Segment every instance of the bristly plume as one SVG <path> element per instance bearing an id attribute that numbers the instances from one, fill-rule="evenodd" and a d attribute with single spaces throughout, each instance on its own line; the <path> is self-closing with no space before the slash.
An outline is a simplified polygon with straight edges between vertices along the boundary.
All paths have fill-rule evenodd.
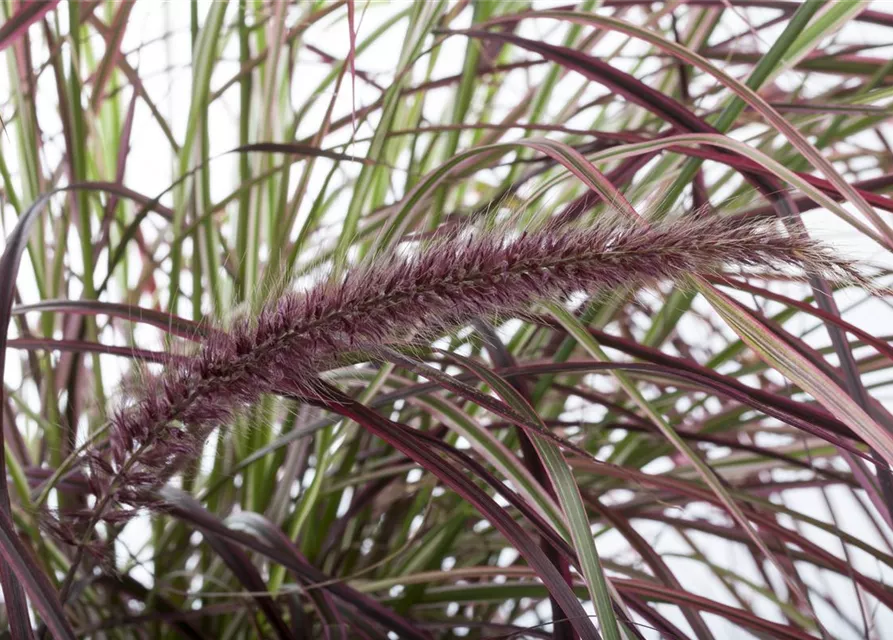
<path id="1" fill-rule="evenodd" d="M 728 268 L 777 272 L 793 268 L 832 278 L 859 278 L 855 268 L 815 242 L 786 235 L 772 223 L 715 218 L 649 226 L 616 221 L 586 229 L 563 228 L 511 235 L 470 230 L 440 239 L 412 253 L 390 253 L 303 292 L 289 292 L 266 303 L 255 318 L 235 319 L 228 328 L 210 333 L 195 356 L 173 360 L 162 374 L 149 380 L 112 416 L 111 459 L 107 466 L 91 465 L 98 476 L 122 478 L 131 491 L 169 477 L 172 464 L 196 452 L 212 429 L 230 419 L 234 411 L 256 401 L 261 394 L 290 389 L 311 390 L 317 374 L 351 348 L 404 341 L 417 334 L 458 326 L 476 317 L 522 311 L 536 301 L 560 298 L 579 291 L 592 293 L 617 287 L 646 286 L 691 275 L 711 275 Z"/>

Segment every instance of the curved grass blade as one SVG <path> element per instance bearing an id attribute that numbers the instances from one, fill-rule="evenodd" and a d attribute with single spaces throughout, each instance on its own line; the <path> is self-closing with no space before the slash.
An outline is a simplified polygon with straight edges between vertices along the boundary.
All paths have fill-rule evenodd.
<path id="1" fill-rule="evenodd" d="M 620 640 L 620 627 L 614 613 L 612 600 L 616 600 L 621 610 L 624 604 L 613 595 L 603 571 L 591 530 L 591 525 L 577 484 L 561 452 L 552 441 L 535 434 L 531 438 L 558 496 L 588 589 L 595 605 L 602 631 L 606 638 Z M 497 375 L 470 359 L 454 354 L 449 354 L 449 358 L 467 369 L 493 389 L 498 396 L 527 421 L 547 432 L 546 427 L 536 412 L 513 387 Z"/>
<path id="2" fill-rule="evenodd" d="M 4 375 L 11 310 L 14 300 L 15 284 L 22 256 L 27 245 L 32 228 L 55 192 L 51 192 L 36 200 L 19 219 L 15 227 L 6 240 L 6 246 L 0 260 L 0 379 Z M 23 638 L 32 638 L 31 626 L 22 585 L 27 580 L 19 575 L 18 582 L 9 570 L 14 567 L 13 558 L 6 563 L 0 563 L 0 581 L 2 585 L 12 632 Z M 18 543 L 11 520 L 11 508 L 7 482 L 5 456 L 0 456 L 0 512 L 9 524 L 9 530 L 13 538 L 9 544 Z M 58 611 L 63 611 L 57 595 L 53 603 L 51 598 L 41 605 Z M 5 412 L 0 412 L 0 449 L 5 449 L 3 423 L 6 417 Z M 17 546 L 7 547 L 3 546 L 7 552 L 17 556 Z M 5 385 L 0 387 L 0 405 L 4 402 Z M 40 578 L 31 576 L 29 581 L 36 583 Z M 40 572 L 39 567 L 33 566 L 33 570 Z M 55 621 L 47 621 L 48 625 Z"/>
<path id="3" fill-rule="evenodd" d="M 39 20 L 55 7 L 60 0 L 34 0 L 30 2 L 22 3 L 17 12 L 0 27 L 0 51 L 14 43 L 17 39 L 23 35 L 30 25 Z"/>
<path id="4" fill-rule="evenodd" d="M 803 604 L 809 603 L 807 597 L 802 591 L 796 581 L 792 579 L 777 557 L 768 547 L 758 531 L 754 528 L 743 509 L 732 497 L 715 471 L 688 444 L 642 394 L 635 385 L 621 371 L 616 371 L 615 375 L 618 382 L 633 401 L 676 449 L 684 456 L 702 479 L 716 495 L 730 514 L 749 536 L 761 553 L 776 566 L 790 588 Z M 547 303 L 546 307 L 590 355 L 598 361 L 609 362 L 610 359 L 593 337 L 579 321 L 564 308 L 554 303 Z"/>
<path id="5" fill-rule="evenodd" d="M 285 551 L 278 545 L 272 545 L 245 532 L 232 529 L 226 526 L 192 497 L 172 487 L 165 487 L 159 491 L 159 496 L 165 501 L 165 507 L 172 515 L 189 523 L 201 531 L 210 533 L 261 554 L 301 576 L 306 581 L 312 583 L 326 583 L 325 587 L 341 600 L 354 606 L 364 615 L 389 629 L 410 640 L 430 640 L 429 636 L 408 621 L 390 611 L 369 597 L 359 593 L 351 587 L 339 581 L 334 581 L 291 551 Z"/>
<path id="6" fill-rule="evenodd" d="M 476 147 L 455 155 L 421 180 L 405 197 L 400 208 L 393 216 L 379 244 L 381 249 L 387 249 L 399 241 L 413 221 L 412 216 L 419 213 L 424 202 L 447 177 L 450 173 L 472 165 L 475 160 L 503 154 L 513 149 L 528 148 L 539 151 L 563 166 L 588 187 L 599 194 L 607 201 L 628 215 L 639 217 L 633 207 L 617 188 L 580 153 L 566 144 L 546 139 L 532 138 L 513 142 L 497 143 Z"/>
<path id="7" fill-rule="evenodd" d="M 0 510 L 0 555 L 7 570 L 14 574 L 17 580 L 16 585 L 26 590 L 43 621 L 56 637 L 63 640 L 74 640 L 75 634 L 67 620 L 64 610 L 56 592 L 44 573 L 31 557 L 29 552 L 19 539 L 12 522 L 5 511 Z M 29 622 L 26 631 L 17 630 L 18 637 L 24 638 L 32 636 Z M 11 592 L 4 588 L 4 595 L 10 599 Z M 6 602 L 9 610 L 10 602 Z M 25 612 L 27 622 L 27 608 Z"/>
<path id="8" fill-rule="evenodd" d="M 736 332 L 761 358 L 814 397 L 836 417 L 847 425 L 883 456 L 888 463 L 893 464 L 893 436 L 862 409 L 845 391 L 807 359 L 784 343 L 766 325 L 761 323 L 738 303 L 727 295 L 707 285 L 700 287 L 700 291 L 717 311 Z"/>
<path id="9" fill-rule="evenodd" d="M 536 571 L 564 612 L 570 617 L 570 622 L 583 640 L 595 640 L 601 638 L 578 600 L 565 583 L 562 577 L 536 544 L 501 507 L 461 473 L 432 452 L 409 439 L 411 431 L 397 428 L 395 424 L 364 406 L 357 403 L 333 387 L 327 387 L 326 394 L 330 399 L 327 404 L 330 409 L 357 422 L 424 467 L 468 501 L 501 532 L 527 560 Z"/>
<path id="10" fill-rule="evenodd" d="M 653 31 L 641 28 L 623 20 L 589 13 L 565 11 L 544 10 L 515 15 L 512 21 L 525 17 L 547 17 L 614 30 L 647 42 L 682 61 L 705 72 L 732 91 L 746 103 L 765 118 L 768 123 L 778 131 L 818 170 L 864 215 L 870 220 L 889 246 L 893 246 L 893 230 L 842 176 L 811 142 L 752 89 L 716 67 L 703 57 L 681 45 L 673 42 Z M 531 41 L 514 43 L 542 51 L 544 45 Z M 504 34 L 497 34 L 500 39 L 513 41 L 522 39 L 512 39 Z M 500 22 L 499 18 L 488 21 L 485 25 L 496 25 Z"/>
<path id="11" fill-rule="evenodd" d="M 232 529 L 245 531 L 262 540 L 272 547 L 278 548 L 283 554 L 293 554 L 297 561 L 309 564 L 292 541 L 277 527 L 266 518 L 257 513 L 247 512 L 240 512 L 227 518 L 224 523 Z M 323 627 L 324 634 L 327 640 L 347 640 L 349 627 L 340 614 L 332 598 L 326 590 L 316 587 L 307 590 L 308 595 L 319 613 Z M 303 576 L 295 574 L 299 581 Z"/>
<path id="12" fill-rule="evenodd" d="M 196 341 L 206 335 L 209 327 L 201 322 L 197 322 L 171 314 L 139 306 L 93 300 L 77 300 L 60 299 L 56 300 L 44 300 L 36 303 L 19 305 L 12 309 L 12 316 L 33 312 L 60 312 L 81 315 L 105 315 L 129 320 L 136 323 L 144 323 L 163 330 L 173 335 Z"/>
<path id="13" fill-rule="evenodd" d="M 631 598 L 637 595 L 646 597 L 650 601 L 667 602 L 683 606 L 688 606 L 723 617 L 743 627 L 775 639 L 796 640 L 811 640 L 813 636 L 794 627 L 771 621 L 741 609 L 720 603 L 716 601 L 684 591 L 668 589 L 662 585 L 642 580 L 619 578 L 616 582 L 621 593 Z M 536 597 L 544 592 L 542 586 L 527 582 L 509 581 L 502 583 L 481 583 L 432 588 L 427 591 L 424 597 L 426 602 L 430 603 L 500 601 L 510 598 Z M 582 586 L 577 589 L 583 591 Z"/>
<path id="14" fill-rule="evenodd" d="M 28 350 L 53 351 L 77 353 L 92 353 L 105 354 L 149 362 L 168 363 L 179 357 L 168 352 L 144 350 L 131 347 L 122 347 L 87 341 L 69 340 L 58 340 L 39 338 L 20 338 L 7 341 L 7 347 Z"/>
<path id="15" fill-rule="evenodd" d="M 240 548 L 226 539 L 206 530 L 204 536 L 209 545 L 248 592 L 252 593 L 252 597 L 264 614 L 276 633 L 277 637 L 287 640 L 295 640 L 295 637 L 282 618 L 275 601 L 270 595 L 264 595 L 267 591 L 267 586 L 245 552 Z M 174 497 L 170 491 L 165 496 L 170 503 L 176 501 L 178 512 L 191 512 L 202 511 L 203 507 L 198 502 L 184 494 Z"/>

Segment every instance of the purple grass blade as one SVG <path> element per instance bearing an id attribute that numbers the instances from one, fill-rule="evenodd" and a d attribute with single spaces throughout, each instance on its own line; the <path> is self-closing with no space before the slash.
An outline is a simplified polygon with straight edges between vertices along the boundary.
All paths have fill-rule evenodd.
<path id="1" fill-rule="evenodd" d="M 583 640 L 594 640 L 600 637 L 578 600 L 555 567 L 536 544 L 503 509 L 499 508 L 493 500 L 473 483 L 424 446 L 419 446 L 409 440 L 407 431 L 400 429 L 391 421 L 349 398 L 331 386 L 326 393 L 331 394 L 330 409 L 357 422 L 421 465 L 477 508 L 480 513 L 507 538 L 536 571 L 540 578 L 568 616 L 575 629 Z"/>
<path id="2" fill-rule="evenodd" d="M 55 590 L 49 580 L 19 538 L 14 526 L 6 512 L 0 510 L 0 552 L 4 573 L 8 572 L 15 576 L 16 584 L 20 590 L 24 588 L 44 622 L 56 638 L 63 640 L 74 640 L 75 634 L 67 620 L 64 610 Z M 32 637 L 32 632 L 25 608 L 25 630 L 11 626 L 15 638 L 25 638 Z M 4 594 L 7 598 L 7 609 L 10 614 L 10 593 L 4 585 Z"/>
<path id="3" fill-rule="evenodd" d="M 45 208 L 54 192 L 50 192 L 37 200 L 20 218 L 13 230 L 7 238 L 6 246 L 0 261 L 0 379 L 5 371 L 5 366 L 11 310 L 15 295 L 15 283 L 23 253 L 34 224 Z M 12 562 L 0 563 L 0 581 L 2 585 L 12 632 L 19 637 L 24 639 L 32 637 L 31 626 L 22 584 L 25 579 L 13 575 Z M 11 520 L 11 507 L 8 489 L 5 457 L 0 455 L 0 512 L 9 524 L 13 542 L 17 542 Z M 56 596 L 55 602 L 45 605 L 61 612 L 63 607 Z M 5 428 L 0 428 L 0 449 L 5 447 L 3 433 Z M 4 402 L 5 386 L 0 386 L 0 405 Z M 0 412 L 0 421 L 5 421 L 5 412 Z M 35 571 L 42 573 L 40 567 L 34 566 Z M 7 549 L 8 553 L 16 554 L 15 550 Z"/>
<path id="4" fill-rule="evenodd" d="M 12 309 L 12 314 L 17 315 L 32 312 L 60 312 L 72 314 L 93 316 L 100 315 L 121 318 L 137 323 L 148 324 L 173 335 L 195 341 L 207 335 L 209 328 L 206 323 L 192 320 L 157 310 L 131 305 L 93 300 L 74 300 L 60 299 L 58 300 L 46 300 L 31 304 L 18 305 Z"/>
<path id="5" fill-rule="evenodd" d="M 0 27 L 0 51 L 17 41 L 33 23 L 39 20 L 55 7 L 60 0 L 32 0 L 28 2 L 23 2 L 16 13 Z"/>
<path id="6" fill-rule="evenodd" d="M 429 636 L 420 630 L 412 623 L 391 611 L 368 596 L 358 592 L 348 585 L 339 581 L 334 581 L 291 551 L 285 551 L 278 546 L 273 546 L 251 535 L 227 527 L 193 498 L 171 487 L 165 487 L 158 494 L 164 502 L 165 511 L 204 532 L 208 532 L 262 554 L 301 576 L 305 580 L 312 583 L 326 583 L 325 588 L 338 598 L 354 607 L 368 618 L 410 640 L 430 640 Z"/>

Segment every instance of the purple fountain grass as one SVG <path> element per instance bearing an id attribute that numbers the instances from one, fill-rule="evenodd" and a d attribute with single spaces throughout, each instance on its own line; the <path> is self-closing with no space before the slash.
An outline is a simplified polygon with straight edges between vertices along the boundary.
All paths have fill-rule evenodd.
<path id="1" fill-rule="evenodd" d="M 711 275 L 731 268 L 778 272 L 795 268 L 827 277 L 857 279 L 855 267 L 809 239 L 788 236 L 772 223 L 713 218 L 696 221 L 676 221 L 651 227 L 618 220 L 588 228 L 551 229 L 512 235 L 499 231 L 466 230 L 435 241 L 411 253 L 394 251 L 301 292 L 289 292 L 266 303 L 255 317 L 237 318 L 226 329 L 210 333 L 194 356 L 173 360 L 160 375 L 149 377 L 125 397 L 125 402 L 112 414 L 111 456 L 92 455 L 93 486 L 100 495 L 109 493 L 112 478 L 118 478 L 117 501 L 127 503 L 144 489 L 157 486 L 198 450 L 212 429 L 227 422 L 238 408 L 253 404 L 262 394 L 283 391 L 313 393 L 317 373 L 337 362 L 338 356 L 354 348 L 400 342 L 422 333 L 427 335 L 466 323 L 476 317 L 521 312 L 537 301 L 560 299 L 581 290 L 590 293 L 620 287 L 646 286 L 691 275 Z"/>

